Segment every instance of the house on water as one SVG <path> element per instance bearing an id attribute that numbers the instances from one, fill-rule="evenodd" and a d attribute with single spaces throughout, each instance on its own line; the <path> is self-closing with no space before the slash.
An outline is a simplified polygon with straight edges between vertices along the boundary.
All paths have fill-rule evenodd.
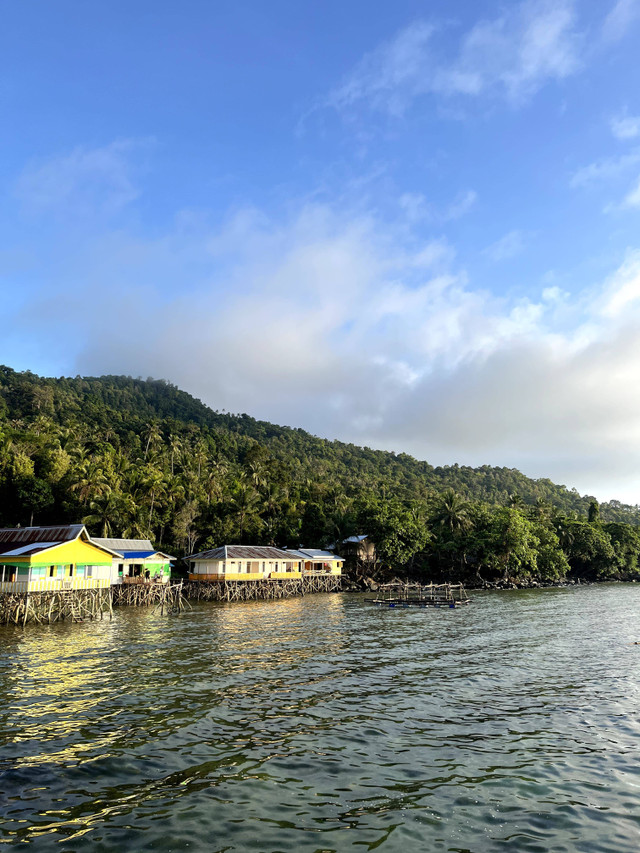
<path id="1" fill-rule="evenodd" d="M 114 553 L 107 548 L 91 540 L 83 523 L 48 527 L 0 528 L 0 592 L 10 592 L 23 593 L 62 590 L 108 588 L 111 583 L 111 572 Z"/>
<path id="2" fill-rule="evenodd" d="M 176 558 L 156 550 L 148 539 L 96 538 L 91 540 L 114 554 L 112 562 L 112 584 L 154 582 L 167 583 L 170 577 L 171 569 L 171 564 Z"/>
<path id="3" fill-rule="evenodd" d="M 198 581 L 254 581 L 267 579 L 276 580 L 296 579 L 302 576 L 302 558 L 288 551 L 274 547 L 263 546 L 228 545 L 194 554 L 185 558 L 189 563 L 189 580 Z"/>
<path id="4" fill-rule="evenodd" d="M 288 550 L 287 553 L 298 556 L 302 561 L 303 569 L 303 574 L 324 574 L 341 575 L 344 562 L 344 558 L 329 551 L 317 549 L 308 549 L 300 548 L 296 550 Z"/>
<path id="5" fill-rule="evenodd" d="M 375 562 L 376 554 L 374 543 L 367 534 L 361 534 L 346 538 L 340 543 L 338 549 L 344 558 L 354 562 L 369 563 Z"/>

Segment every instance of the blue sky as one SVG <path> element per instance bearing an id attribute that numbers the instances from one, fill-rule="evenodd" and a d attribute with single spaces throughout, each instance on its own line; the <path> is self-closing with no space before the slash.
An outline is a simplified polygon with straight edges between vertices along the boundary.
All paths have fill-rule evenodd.
<path id="1" fill-rule="evenodd" d="M 307 428 L 321 435 L 407 452 L 436 463 L 514 465 L 533 477 L 546 476 L 602 498 L 640 502 L 640 334 L 640 0 L 548 0 L 363 3 L 239 2 L 40 2 L 4 4 L 1 34 L 0 282 L 4 320 L 0 362 L 48 375 L 116 373 L 167 378 L 216 407 Z"/>

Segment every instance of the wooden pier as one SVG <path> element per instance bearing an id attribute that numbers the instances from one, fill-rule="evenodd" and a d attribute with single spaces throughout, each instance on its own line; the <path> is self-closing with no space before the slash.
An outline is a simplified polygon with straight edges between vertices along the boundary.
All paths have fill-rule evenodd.
<path id="1" fill-rule="evenodd" d="M 324 573 L 306 574 L 302 578 L 284 579 L 267 579 L 248 582 L 235 580 L 219 581 L 189 581 L 184 584 L 184 594 L 187 599 L 197 601 L 228 601 L 269 600 L 303 596 L 307 594 L 340 591 L 342 586 L 341 576 Z"/>
<path id="2" fill-rule="evenodd" d="M 184 583 L 157 583 L 152 581 L 147 582 L 117 585 L 113 586 L 113 606 L 155 607 L 161 614 L 168 613 L 180 613 L 185 607 Z"/>
<path id="3" fill-rule="evenodd" d="M 381 586 L 376 597 L 366 597 L 365 601 L 379 606 L 394 607 L 447 607 L 452 609 L 470 604 L 470 600 L 462 583 L 454 584 L 449 583 L 437 584 L 431 583 L 427 585 L 395 582 Z"/>
<path id="4" fill-rule="evenodd" d="M 28 623 L 45 624 L 68 620 L 76 622 L 103 618 L 107 614 L 111 619 L 113 612 L 111 588 L 107 586 L 98 588 L 24 592 L 10 592 L 0 593 L 0 625 L 24 625 Z"/>
<path id="5" fill-rule="evenodd" d="M 114 585 L 99 588 L 24 592 L 0 592 L 0 625 L 44 624 L 67 620 L 79 622 L 113 616 L 113 607 L 133 606 L 138 607 L 153 607 L 162 614 L 180 613 L 189 606 L 189 601 L 228 601 L 269 600 L 303 596 L 307 594 L 340 591 L 342 584 L 341 576 L 324 573 L 314 573 L 291 579 L 269 579 L 249 582 L 237 581 L 160 583 L 148 582 Z"/>

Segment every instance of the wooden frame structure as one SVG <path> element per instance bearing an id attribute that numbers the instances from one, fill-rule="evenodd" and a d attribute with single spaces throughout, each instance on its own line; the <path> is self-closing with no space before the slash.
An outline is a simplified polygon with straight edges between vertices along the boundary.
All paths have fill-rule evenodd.
<path id="1" fill-rule="evenodd" d="M 452 609 L 469 604 L 470 600 L 462 583 L 453 584 L 449 583 L 436 584 L 432 583 L 427 584 L 394 582 L 380 586 L 376 596 L 364 598 L 368 602 L 379 606 L 394 607 L 447 607 Z"/>

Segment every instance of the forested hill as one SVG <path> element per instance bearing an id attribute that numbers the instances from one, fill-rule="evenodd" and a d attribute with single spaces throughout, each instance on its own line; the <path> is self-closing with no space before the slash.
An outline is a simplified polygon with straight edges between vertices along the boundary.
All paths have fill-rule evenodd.
<path id="1" fill-rule="evenodd" d="M 494 505 L 547 505 L 564 514 L 586 517 L 592 499 L 545 479 L 532 480 L 513 468 L 436 466 L 402 455 L 317 438 L 302 430 L 272 425 L 247 416 L 219 413 L 167 382 L 116 376 L 93 378 L 43 378 L 4 367 L 0 369 L 0 523 L 4 525 L 85 520 L 96 534 L 110 528 L 114 534 L 145 534 L 174 547 L 233 540 L 319 543 L 356 530 L 358 518 L 352 507 L 366 493 L 405 501 L 428 501 L 450 488 L 462 498 Z M 640 522 L 639 509 L 614 502 L 599 507 L 602 521 Z"/>

